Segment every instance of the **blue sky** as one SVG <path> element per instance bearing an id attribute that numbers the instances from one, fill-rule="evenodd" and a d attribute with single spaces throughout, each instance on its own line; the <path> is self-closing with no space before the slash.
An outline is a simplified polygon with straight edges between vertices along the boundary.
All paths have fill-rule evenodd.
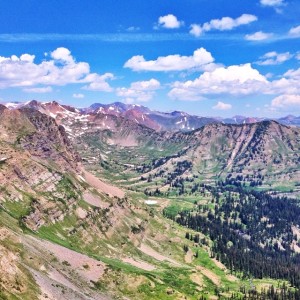
<path id="1" fill-rule="evenodd" d="M 162 111 L 183 110 L 193 114 L 205 116 L 228 116 L 239 115 L 276 117 L 289 114 L 300 115 L 300 2 L 295 0 L 174 0 L 154 1 L 130 0 L 90 1 L 68 0 L 63 1 L 12 0 L 0 2 L 0 102 L 35 100 L 46 101 L 53 100 L 81 107 L 97 102 L 106 103 L 117 101 L 140 104 Z"/>

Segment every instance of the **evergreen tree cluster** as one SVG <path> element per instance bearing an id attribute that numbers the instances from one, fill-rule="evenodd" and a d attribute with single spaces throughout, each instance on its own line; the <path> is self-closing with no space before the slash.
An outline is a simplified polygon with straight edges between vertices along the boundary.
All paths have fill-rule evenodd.
<path id="1" fill-rule="evenodd" d="M 177 216 L 172 216 L 173 220 L 181 225 L 203 233 L 213 241 L 212 255 L 226 265 L 231 272 L 241 272 L 246 277 L 262 278 L 264 277 L 288 280 L 298 291 L 300 287 L 300 254 L 295 251 L 294 247 L 300 245 L 297 235 L 293 233 L 292 228 L 300 228 L 300 208 L 296 201 L 283 197 L 272 196 L 265 192 L 249 191 L 236 187 L 221 186 L 215 187 L 206 187 L 211 193 L 213 198 L 212 205 L 198 205 L 193 209 L 179 212 Z M 295 299 L 293 298 L 282 298 L 278 295 L 274 298 L 252 298 L 255 299 Z M 170 217 L 165 211 L 166 217 Z"/>

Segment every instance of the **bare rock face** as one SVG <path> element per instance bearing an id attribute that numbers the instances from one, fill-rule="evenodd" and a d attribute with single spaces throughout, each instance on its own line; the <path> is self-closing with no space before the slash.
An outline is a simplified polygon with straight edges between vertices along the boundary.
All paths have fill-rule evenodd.
<path id="1" fill-rule="evenodd" d="M 18 178 L 25 181 L 26 179 L 26 178 L 22 173 L 20 169 L 16 166 L 14 166 L 13 169 Z"/>
<path id="2" fill-rule="evenodd" d="M 79 168 L 78 164 L 80 159 L 67 136 L 63 127 L 56 124 L 54 119 L 32 108 L 26 108 L 10 110 L 0 106 L 0 180 L 1 184 L 0 195 L 0 204 L 16 207 L 22 207 L 23 213 L 18 216 L 20 222 L 31 229 L 36 230 L 44 224 L 51 224 L 63 219 L 65 215 L 69 213 L 72 206 L 79 198 L 82 187 L 65 176 L 75 176 Z"/>
<path id="3" fill-rule="evenodd" d="M 55 120 L 49 116 L 43 114 L 36 110 L 28 108 L 23 108 L 21 111 L 28 119 L 35 129 L 35 131 L 30 134 L 26 135 L 20 139 L 20 143 L 23 148 L 29 151 L 32 155 L 40 157 L 42 159 L 49 159 L 54 161 L 59 164 L 62 168 L 67 170 L 76 169 L 77 164 L 80 160 L 79 156 L 74 150 L 66 134 L 64 127 L 56 124 Z"/>

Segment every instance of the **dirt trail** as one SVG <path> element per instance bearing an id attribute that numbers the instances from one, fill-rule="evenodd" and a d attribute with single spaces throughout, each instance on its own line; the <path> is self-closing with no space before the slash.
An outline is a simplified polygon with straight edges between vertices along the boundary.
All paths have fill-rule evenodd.
<path id="1" fill-rule="evenodd" d="M 161 254 L 150 247 L 144 244 L 141 244 L 141 246 L 139 248 L 142 252 L 154 258 L 159 261 L 167 261 L 171 263 L 176 266 L 180 267 L 182 265 L 180 264 L 174 260 L 168 257 L 161 255 Z"/>
<path id="2" fill-rule="evenodd" d="M 216 274 L 209 270 L 201 266 L 197 266 L 196 269 L 200 271 L 201 271 L 202 274 L 212 281 L 215 285 L 220 286 L 220 280 L 219 276 L 216 275 Z"/>
<path id="3" fill-rule="evenodd" d="M 184 258 L 186 263 L 192 263 L 194 254 L 193 251 L 189 250 L 186 254 Z"/>
<path id="4" fill-rule="evenodd" d="M 226 275 L 226 277 L 229 281 L 234 282 L 238 281 L 238 278 L 235 276 L 231 274 L 227 274 L 229 275 Z"/>
<path id="5" fill-rule="evenodd" d="M 83 199 L 88 203 L 96 207 L 102 208 L 106 208 L 109 207 L 109 203 L 102 201 L 102 199 L 100 197 L 93 194 L 89 192 L 85 192 L 83 195 Z"/>
<path id="6" fill-rule="evenodd" d="M 216 259 L 214 257 L 212 260 L 216 265 L 216 266 L 222 270 L 225 270 L 223 271 L 227 270 L 226 266 Z"/>
<path id="7" fill-rule="evenodd" d="M 53 279 L 49 277 L 45 274 L 41 272 L 31 269 L 29 269 L 33 275 L 35 280 L 39 286 L 41 291 L 41 294 L 39 298 L 41 300 L 49 300 L 66 299 L 83 300 L 90 299 L 90 298 L 85 296 L 79 292 L 77 287 L 73 288 L 69 287 L 70 283 L 69 282 L 66 286 L 65 284 L 66 279 L 64 282 L 61 282 Z"/>
<path id="8" fill-rule="evenodd" d="M 238 281 L 238 278 L 235 276 L 231 274 L 228 274 L 229 271 L 224 264 L 223 264 L 219 261 L 215 259 L 212 259 L 212 260 L 216 265 L 219 268 L 224 271 L 225 271 L 226 275 L 226 277 L 229 281 L 233 282 Z"/>
<path id="9" fill-rule="evenodd" d="M 45 252 L 54 254 L 55 258 L 56 256 L 62 264 L 71 267 L 75 271 L 83 278 L 88 282 L 92 281 L 90 280 L 97 281 L 103 275 L 105 268 L 105 264 L 99 261 L 88 256 L 74 251 L 56 244 L 46 241 L 35 238 L 36 237 L 26 236 L 27 239 L 35 248 L 40 249 L 40 252 Z"/>
<path id="10" fill-rule="evenodd" d="M 112 196 L 117 196 L 115 197 L 123 198 L 125 195 L 124 191 L 123 191 L 117 187 L 110 185 L 100 180 L 99 178 L 92 174 L 86 171 L 84 171 L 84 177 L 87 183 L 99 190 Z"/>
<path id="11" fill-rule="evenodd" d="M 146 262 L 127 257 L 128 258 L 123 258 L 122 261 L 126 263 L 130 264 L 138 268 L 142 269 L 146 271 L 152 271 L 156 269 L 154 266 Z"/>
<path id="12" fill-rule="evenodd" d="M 190 279 L 195 283 L 202 289 L 199 290 L 202 290 L 203 285 L 204 287 L 203 280 L 203 275 L 200 273 L 194 273 L 190 275 Z"/>

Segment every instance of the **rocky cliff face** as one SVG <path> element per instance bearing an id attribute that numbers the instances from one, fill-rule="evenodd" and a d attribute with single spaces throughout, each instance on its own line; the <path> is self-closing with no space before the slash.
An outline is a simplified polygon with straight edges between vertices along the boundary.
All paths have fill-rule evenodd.
<path id="1" fill-rule="evenodd" d="M 79 158 L 62 126 L 58 125 L 53 118 L 31 108 L 26 108 L 10 110 L 0 107 L 0 273 L 0 298 L 7 299 L 74 299 L 112 299 L 108 296 L 103 296 L 98 289 L 97 282 L 102 276 L 110 280 L 108 276 L 113 269 L 102 262 L 58 245 L 36 238 L 36 236 L 51 240 L 90 255 L 108 255 L 110 261 L 112 257 L 120 261 L 130 255 L 122 247 L 127 244 L 139 246 L 149 218 L 149 210 L 137 200 L 134 204 L 124 196 L 124 192 L 100 181 L 93 175 L 83 171 L 78 164 Z M 31 235 L 26 235 L 27 229 L 31 229 Z M 128 257 L 129 261 L 136 262 Z"/>
<path id="2" fill-rule="evenodd" d="M 6 108 L 7 110 L 6 106 L 5 106 L 1 104 L 0 105 L 0 115 Z"/>
<path id="3" fill-rule="evenodd" d="M 35 130 L 32 133 L 25 135 L 19 139 L 20 146 L 24 149 L 28 151 L 34 156 L 40 157 L 42 159 L 49 159 L 56 162 L 62 169 L 69 170 L 71 171 L 77 168 L 77 164 L 80 160 L 79 156 L 74 150 L 63 126 L 57 124 L 53 118 L 44 114 L 43 114 L 36 110 L 27 108 L 21 109 L 21 113 L 25 115 L 33 126 Z"/>
<path id="4" fill-rule="evenodd" d="M 25 108 L 18 110 L 13 110 L 3 109 L 0 116 L 0 180 L 1 184 L 0 197 L 0 201 L 4 207 L 12 207 L 18 215 L 18 218 L 30 228 L 35 230 L 47 222 L 54 222 L 59 219 L 63 218 L 71 204 L 77 199 L 82 188 L 75 181 L 67 180 L 65 173 L 76 178 L 79 168 L 79 156 L 74 150 L 67 136 L 63 127 L 57 125 L 54 119 L 35 110 Z M 64 199 L 64 202 L 59 202 L 59 199 Z M 69 191 L 73 189 L 73 196 Z"/>
<path id="5" fill-rule="evenodd" d="M 91 174 L 85 173 L 81 165 L 81 160 L 69 139 L 63 126 L 57 124 L 53 118 L 29 107 L 12 110 L 4 109 L 0 117 L 1 136 L 0 141 L 0 180 L 1 184 L 0 195 L 0 203 L 5 210 L 14 211 L 18 220 L 24 225 L 33 230 L 38 230 L 41 226 L 55 223 L 62 220 L 67 216 L 76 214 L 76 209 L 80 200 L 93 198 L 92 203 L 97 207 L 103 207 L 97 202 L 104 198 L 114 205 L 113 198 L 117 202 L 124 197 L 123 191 L 102 182 Z M 92 196 L 96 189 L 98 197 Z M 86 211 L 85 217 L 92 215 Z M 93 219 L 97 216 L 93 213 Z"/>

